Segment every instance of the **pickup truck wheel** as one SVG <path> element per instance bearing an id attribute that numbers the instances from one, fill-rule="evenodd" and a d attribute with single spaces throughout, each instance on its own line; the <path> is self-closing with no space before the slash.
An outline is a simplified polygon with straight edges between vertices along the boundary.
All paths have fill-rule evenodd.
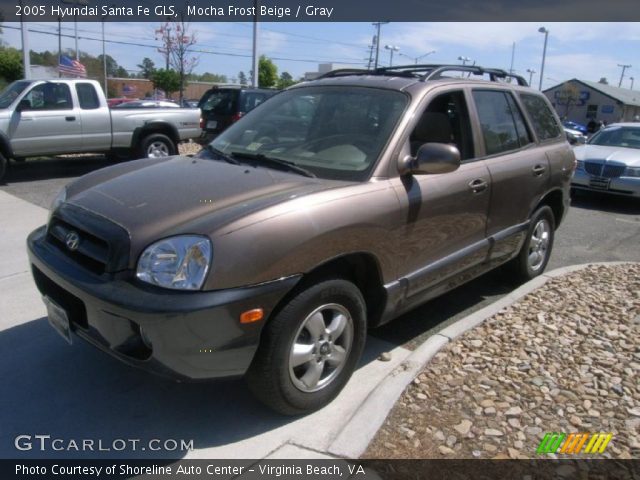
<path id="1" fill-rule="evenodd" d="M 512 260 L 512 268 L 519 281 L 527 281 L 541 274 L 545 269 L 551 254 L 554 238 L 555 224 L 553 212 L 548 206 L 543 206 L 536 211 L 531 218 L 531 220 L 525 241 L 518 256 Z"/>
<path id="2" fill-rule="evenodd" d="M 6 172 L 7 166 L 8 163 L 6 158 L 0 152 L 0 180 L 1 182 L 4 177 Z"/>
<path id="3" fill-rule="evenodd" d="M 155 133 L 157 134 L 151 134 L 143 138 L 141 145 L 141 154 L 143 158 L 161 158 L 177 154 L 176 153 L 176 147 L 174 143 L 170 138 L 163 134 Z"/>
<path id="4" fill-rule="evenodd" d="M 297 294 L 274 316 L 264 328 L 260 345 L 247 374 L 247 381 L 250 389 L 256 397 L 269 407 L 283 414 L 292 415 L 306 413 L 320 408 L 335 398 L 350 378 L 362 353 L 366 336 L 366 306 L 359 289 L 351 282 L 335 279 L 316 284 Z"/>

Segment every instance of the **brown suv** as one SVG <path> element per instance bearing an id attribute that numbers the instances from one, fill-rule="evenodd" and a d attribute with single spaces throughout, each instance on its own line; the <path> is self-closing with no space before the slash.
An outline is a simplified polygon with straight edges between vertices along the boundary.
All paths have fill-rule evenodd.
<path id="1" fill-rule="evenodd" d="M 335 71 L 315 81 L 300 84 L 273 97 L 231 126 L 195 158 L 142 159 L 93 172 L 71 183 L 54 202 L 49 223 L 29 235 L 28 246 L 34 278 L 47 303 L 50 323 L 71 343 L 71 332 L 127 363 L 179 379 L 204 379 L 245 374 L 252 391 L 264 402 L 280 412 L 295 414 L 322 407 L 337 395 L 349 379 L 363 350 L 367 328 L 378 326 L 428 300 L 508 261 L 523 280 L 541 274 L 549 259 L 555 231 L 569 207 L 568 191 L 575 160 L 556 115 L 543 95 L 527 87 L 521 76 L 511 85 L 504 71 L 477 67 L 424 65 L 364 71 Z"/>

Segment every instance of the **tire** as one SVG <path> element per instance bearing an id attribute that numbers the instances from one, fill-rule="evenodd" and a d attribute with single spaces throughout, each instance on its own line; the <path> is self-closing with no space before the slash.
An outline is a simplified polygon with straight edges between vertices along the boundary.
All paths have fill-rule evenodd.
<path id="1" fill-rule="evenodd" d="M 260 344 L 246 377 L 249 388 L 260 401 L 277 412 L 288 415 L 297 415 L 317 410 L 332 401 L 344 387 L 354 371 L 365 344 L 366 334 L 366 306 L 360 291 L 353 283 L 339 279 L 321 281 L 296 294 L 264 327 Z M 294 345 L 298 346 L 298 355 L 294 357 Z M 331 336 L 331 331 L 340 333 Z"/>
<path id="2" fill-rule="evenodd" d="M 139 151 L 140 158 L 163 158 L 169 156 L 175 155 L 177 151 L 176 145 L 174 143 L 168 136 L 158 133 L 154 133 L 143 138 L 140 145 L 140 153 Z"/>
<path id="3" fill-rule="evenodd" d="M 6 172 L 8 166 L 8 162 L 4 155 L 0 153 L 0 182 L 2 182 Z"/>
<path id="4" fill-rule="evenodd" d="M 532 214 L 531 220 L 525 241 L 518 255 L 511 262 L 512 271 L 515 275 L 518 281 L 528 281 L 543 273 L 549 260 L 553 245 L 555 228 L 555 220 L 552 210 L 547 206 L 542 206 Z"/>

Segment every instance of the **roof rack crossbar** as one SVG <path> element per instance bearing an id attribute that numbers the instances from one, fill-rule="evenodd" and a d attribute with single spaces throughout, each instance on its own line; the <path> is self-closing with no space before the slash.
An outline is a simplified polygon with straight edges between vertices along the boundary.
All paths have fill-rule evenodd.
<path id="1" fill-rule="evenodd" d="M 468 66 L 458 65 L 434 64 L 419 64 L 415 65 L 401 65 L 389 67 L 380 67 L 376 69 L 369 70 L 365 69 L 341 69 L 333 70 L 317 78 L 321 79 L 352 75 L 389 75 L 418 78 L 422 81 L 432 80 L 436 79 L 443 78 L 443 73 L 455 71 L 460 72 L 466 72 L 476 75 L 489 75 L 490 80 L 495 82 L 501 79 L 511 78 L 515 79 L 520 86 L 528 86 L 527 81 L 520 75 L 509 73 L 502 69 L 488 68 L 472 65 Z"/>

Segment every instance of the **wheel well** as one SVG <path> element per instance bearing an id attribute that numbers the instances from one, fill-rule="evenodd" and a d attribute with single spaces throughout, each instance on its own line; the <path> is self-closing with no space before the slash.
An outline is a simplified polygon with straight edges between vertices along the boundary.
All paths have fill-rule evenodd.
<path id="1" fill-rule="evenodd" d="M 158 124 L 156 125 L 148 126 L 143 129 L 139 130 L 134 136 L 132 143 L 132 147 L 134 148 L 138 147 L 144 138 L 152 134 L 161 134 L 165 135 L 171 139 L 175 143 L 176 149 L 179 142 L 179 137 L 177 133 L 173 127 L 167 124 Z"/>
<path id="2" fill-rule="evenodd" d="M 546 195 L 537 205 L 534 210 L 535 211 L 542 206 L 546 205 L 550 207 L 552 211 L 554 216 L 554 220 L 555 228 L 557 229 L 560 223 L 563 218 L 564 213 L 564 209 L 563 196 L 562 192 L 558 190 L 554 190 Z"/>
<path id="3" fill-rule="evenodd" d="M 371 254 L 363 253 L 353 253 L 333 259 L 316 267 L 305 274 L 301 280 L 296 286 L 281 302 L 277 310 L 296 294 L 312 285 L 324 280 L 334 278 L 340 278 L 353 282 L 359 289 L 362 294 L 366 304 L 368 325 L 376 326 L 382 314 L 386 301 L 386 296 L 377 260 Z"/>

